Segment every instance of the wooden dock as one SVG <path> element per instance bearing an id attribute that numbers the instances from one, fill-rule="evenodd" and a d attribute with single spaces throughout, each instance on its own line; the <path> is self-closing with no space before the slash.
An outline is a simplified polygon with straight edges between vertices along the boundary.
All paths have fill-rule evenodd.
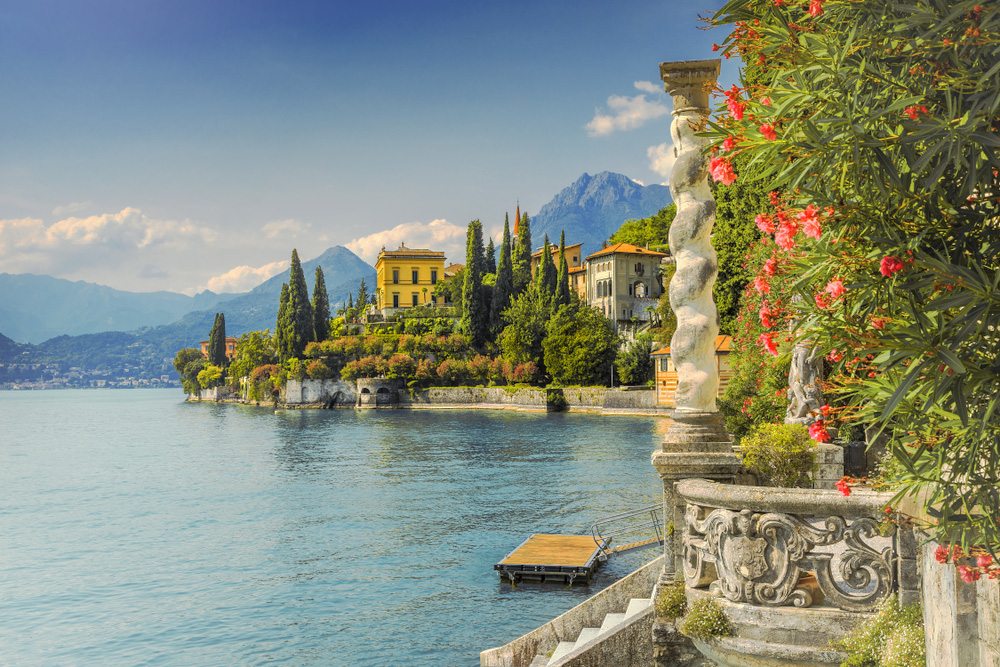
<path id="1" fill-rule="evenodd" d="M 555 579 L 572 584 L 577 577 L 585 578 L 588 583 L 599 563 L 602 550 L 607 544 L 599 545 L 592 536 L 539 534 L 532 534 L 493 568 L 513 583 L 520 579 L 528 578 L 543 581 Z"/>

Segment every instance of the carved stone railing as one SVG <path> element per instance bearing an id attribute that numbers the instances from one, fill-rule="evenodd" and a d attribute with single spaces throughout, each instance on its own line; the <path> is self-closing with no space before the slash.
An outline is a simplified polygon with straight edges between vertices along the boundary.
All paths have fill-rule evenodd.
<path id="1" fill-rule="evenodd" d="M 695 479 L 679 482 L 676 490 L 686 504 L 683 532 L 683 567 L 686 584 L 694 589 L 707 586 L 711 592 L 732 601 L 754 605 L 807 607 L 824 602 L 847 611 L 873 611 L 884 597 L 899 590 L 902 581 L 910 599 L 916 590 L 915 546 L 911 532 L 880 521 L 891 495 L 857 490 L 847 498 L 834 491 L 736 486 Z"/>

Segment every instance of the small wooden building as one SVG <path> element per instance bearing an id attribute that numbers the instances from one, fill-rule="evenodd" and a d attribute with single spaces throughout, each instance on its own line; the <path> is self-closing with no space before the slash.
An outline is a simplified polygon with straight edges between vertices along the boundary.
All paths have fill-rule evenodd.
<path id="1" fill-rule="evenodd" d="M 674 407 L 674 393 L 678 383 L 677 373 L 670 356 L 670 348 L 668 347 L 651 353 L 655 369 L 655 384 L 657 392 L 657 400 L 660 405 Z M 729 362 L 729 356 L 731 349 L 731 336 L 719 335 L 716 339 L 716 358 L 720 381 L 719 383 L 718 396 L 722 396 L 726 386 L 734 374 Z"/>

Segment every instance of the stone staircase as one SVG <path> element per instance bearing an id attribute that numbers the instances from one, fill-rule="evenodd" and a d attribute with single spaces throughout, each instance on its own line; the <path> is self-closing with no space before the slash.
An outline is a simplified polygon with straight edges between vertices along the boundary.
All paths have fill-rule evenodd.
<path id="1" fill-rule="evenodd" d="M 584 627 L 580 632 L 575 641 L 560 641 L 551 656 L 537 655 L 535 659 L 530 663 L 529 667 L 552 667 L 565 664 L 571 654 L 580 654 L 591 645 L 595 645 L 603 638 L 610 635 L 621 626 L 626 626 L 630 619 L 639 615 L 652 607 L 652 598 L 632 598 L 623 613 L 607 613 L 600 627 Z"/>
<path id="2" fill-rule="evenodd" d="M 505 645 L 483 651 L 480 655 L 480 667 L 582 667 L 586 665 L 612 664 L 622 667 L 647 667 L 652 659 L 651 636 L 654 612 L 651 599 L 657 578 L 662 569 L 662 555 L 572 609 L 533 631 Z"/>

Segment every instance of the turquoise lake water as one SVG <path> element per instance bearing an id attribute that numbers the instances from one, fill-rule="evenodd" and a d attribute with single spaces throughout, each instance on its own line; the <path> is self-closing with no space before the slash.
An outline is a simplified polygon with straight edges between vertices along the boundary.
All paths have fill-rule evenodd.
<path id="1" fill-rule="evenodd" d="M 474 666 L 481 650 L 508 642 L 570 608 L 657 554 L 649 551 L 605 564 L 590 586 L 522 583 L 515 588 L 500 581 L 491 567 L 534 531 L 584 534 L 596 518 L 660 500 L 660 483 L 649 461 L 666 425 L 658 418 L 481 411 L 280 411 L 231 405 L 187 404 L 177 390 L 0 392 L 0 664 L 10 667 L 108 665 Z"/>

